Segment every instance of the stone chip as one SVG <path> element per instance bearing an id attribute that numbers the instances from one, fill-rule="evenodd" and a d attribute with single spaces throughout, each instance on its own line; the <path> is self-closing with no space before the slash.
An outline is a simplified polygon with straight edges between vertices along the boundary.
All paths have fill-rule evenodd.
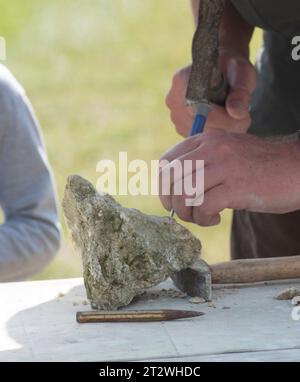
<path id="1" fill-rule="evenodd" d="M 299 296 L 300 296 L 300 289 L 291 287 L 290 287 L 283 290 L 277 295 L 274 297 L 278 300 L 292 300 L 294 297 Z"/>

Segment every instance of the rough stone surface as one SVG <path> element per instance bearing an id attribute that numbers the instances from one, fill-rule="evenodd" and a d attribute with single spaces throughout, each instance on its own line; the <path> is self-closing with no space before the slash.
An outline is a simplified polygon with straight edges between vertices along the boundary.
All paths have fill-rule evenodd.
<path id="1" fill-rule="evenodd" d="M 296 288 L 294 288 L 290 287 L 280 292 L 275 298 L 278 300 L 292 300 L 294 297 L 299 296 L 300 296 L 300 289 Z"/>
<path id="2" fill-rule="evenodd" d="M 142 294 L 146 289 L 163 281 L 173 273 L 192 265 L 200 255 L 201 246 L 200 241 L 185 228 L 169 217 L 148 216 L 135 209 L 124 208 L 113 199 L 110 195 L 98 193 L 91 183 L 77 175 L 69 177 L 64 196 L 63 207 L 66 218 L 73 240 L 80 251 L 83 260 L 84 278 L 87 296 L 91 300 L 92 306 L 97 309 L 115 309 L 129 304 L 135 296 Z"/>

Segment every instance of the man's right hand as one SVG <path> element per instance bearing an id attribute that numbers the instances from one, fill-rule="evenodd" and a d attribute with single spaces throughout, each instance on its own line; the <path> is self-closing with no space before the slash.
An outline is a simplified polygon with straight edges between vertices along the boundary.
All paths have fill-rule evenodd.
<path id="1" fill-rule="evenodd" d="M 256 73 L 255 69 L 248 59 L 243 56 L 235 54 L 234 53 L 224 50 L 220 52 L 220 58 L 219 63 L 220 69 L 226 78 L 230 88 L 226 103 L 225 108 L 214 104 L 211 105 L 212 110 L 209 114 L 206 126 L 206 130 L 213 128 L 223 129 L 230 132 L 241 133 L 245 133 L 250 126 L 251 120 L 249 109 L 249 104 L 251 95 L 256 87 Z M 166 98 L 166 103 L 170 111 L 171 119 L 175 126 L 178 133 L 184 137 L 188 137 L 193 121 L 193 116 L 191 112 L 185 105 L 185 98 L 191 67 L 187 66 L 175 73 L 170 90 Z"/>

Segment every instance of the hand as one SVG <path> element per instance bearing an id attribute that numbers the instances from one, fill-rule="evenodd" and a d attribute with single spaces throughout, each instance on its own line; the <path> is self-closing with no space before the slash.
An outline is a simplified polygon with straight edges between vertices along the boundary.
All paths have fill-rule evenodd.
<path id="1" fill-rule="evenodd" d="M 206 130 L 213 128 L 218 128 L 233 132 L 243 133 L 247 131 L 251 123 L 251 119 L 249 111 L 249 103 L 250 97 L 256 86 L 256 73 L 254 68 L 247 58 L 241 55 L 223 49 L 220 53 L 219 65 L 221 70 L 225 76 L 230 87 L 230 90 L 226 102 L 225 108 L 213 104 L 206 125 Z M 178 133 L 184 137 L 188 137 L 193 121 L 193 115 L 188 109 L 185 104 L 185 97 L 191 66 L 187 66 L 179 70 L 174 76 L 171 88 L 166 98 L 166 103 L 171 113 L 171 119 L 175 126 Z"/>
<path id="2" fill-rule="evenodd" d="M 170 166 L 177 160 L 184 166 L 184 160 L 193 160 L 193 170 L 179 178 L 171 178 L 169 190 L 169 195 L 160 195 L 161 202 L 167 210 L 173 209 L 180 219 L 204 226 L 217 225 L 220 221 L 220 212 L 226 208 L 238 209 L 245 209 L 250 211 L 272 213 L 285 213 L 300 209 L 300 142 L 296 141 L 289 143 L 271 143 L 246 134 L 229 133 L 213 129 L 203 134 L 188 138 L 171 149 L 161 158 L 160 177 L 160 187 L 165 186 L 165 177 Z M 192 196 L 184 194 L 180 196 L 174 195 L 174 187 L 178 181 L 186 182 L 191 177 L 195 185 L 196 160 L 204 160 L 204 202 L 201 206 L 186 207 L 186 199 Z M 172 162 L 168 165 L 164 164 L 165 160 Z"/>

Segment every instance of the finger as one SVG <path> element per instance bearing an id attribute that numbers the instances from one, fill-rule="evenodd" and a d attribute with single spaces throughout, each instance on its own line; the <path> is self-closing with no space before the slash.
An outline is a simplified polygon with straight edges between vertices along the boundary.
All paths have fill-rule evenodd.
<path id="1" fill-rule="evenodd" d="M 171 198 L 167 195 L 162 197 L 165 207 L 169 210 L 173 209 L 179 218 L 189 222 L 193 221 L 192 212 L 192 207 L 201 205 L 203 202 L 203 196 L 205 191 L 216 187 L 222 183 L 223 179 L 223 173 L 215 166 L 208 166 L 207 169 L 203 167 L 194 172 L 187 175 L 185 170 L 184 179 L 181 179 L 173 184 L 170 188 L 171 192 Z M 206 175 L 204 178 L 204 171 Z"/>
<path id="2" fill-rule="evenodd" d="M 172 204 L 172 208 L 181 219 L 187 221 L 192 221 L 192 210 L 193 204 L 200 194 L 201 198 L 204 193 L 204 167 L 201 168 L 197 169 L 197 171 L 184 176 L 183 182 L 174 183 L 173 187 Z"/>
<path id="3" fill-rule="evenodd" d="M 166 95 L 165 102 L 166 106 L 172 111 L 172 110 L 181 109 L 185 109 L 185 99 L 184 92 L 180 91 L 180 89 L 175 89 L 177 90 L 171 89 L 167 96 Z"/>
<path id="4" fill-rule="evenodd" d="M 209 112 L 206 124 L 206 129 L 212 129 L 210 128 L 228 130 L 228 127 L 234 123 L 236 122 L 228 115 L 228 114 L 225 108 L 216 104 L 211 104 L 210 107 L 210 112 Z"/>
<path id="5" fill-rule="evenodd" d="M 244 61 L 240 60 L 232 59 L 228 61 L 227 70 L 227 77 L 230 88 L 230 91 L 226 101 L 226 108 L 229 115 L 233 118 L 237 119 L 241 119 L 246 118 L 249 113 L 249 106 L 250 98 L 256 86 L 256 73 L 254 67 L 246 60 Z"/>
<path id="6" fill-rule="evenodd" d="M 181 191 L 181 196 L 186 191 L 190 196 L 194 186 L 200 187 L 199 183 L 204 179 L 204 168 L 214 161 L 214 153 L 209 146 L 203 145 L 203 149 L 196 148 L 196 149 L 170 162 L 166 160 L 160 162 L 159 180 L 160 188 L 160 195 L 164 196 L 171 194 L 171 189 L 176 192 L 177 196 Z M 209 179 L 213 179 L 211 175 Z"/>
<path id="7" fill-rule="evenodd" d="M 182 220 L 187 222 L 191 222 L 193 221 L 192 212 L 192 207 L 190 207 L 186 206 L 185 199 L 185 197 L 181 196 L 173 195 L 171 199 L 172 201 L 172 208 L 178 217 Z"/>
<path id="8" fill-rule="evenodd" d="M 182 144 L 186 141 L 178 144 L 171 149 L 160 159 L 159 166 L 159 194 L 160 200 L 163 205 L 169 212 L 172 208 L 172 204 L 171 195 L 173 194 L 172 189 L 174 181 L 175 176 L 177 180 L 183 179 L 183 174 L 181 162 L 178 158 L 178 155 L 182 152 L 184 152 L 189 149 L 186 146 L 190 147 L 190 145 Z M 192 147 L 197 147 L 197 144 L 193 143 Z"/>
<path id="9" fill-rule="evenodd" d="M 172 186 L 167 186 L 169 187 L 169 191 L 167 192 L 163 192 L 164 188 L 166 188 L 166 185 L 162 184 L 161 178 L 160 177 L 159 184 L 159 197 L 161 202 L 163 206 L 167 211 L 171 211 L 172 209 L 172 196 L 171 198 L 172 192 Z"/>
<path id="10" fill-rule="evenodd" d="M 185 175 L 183 181 L 179 181 L 174 183 L 172 187 L 173 192 L 173 196 L 180 195 L 182 200 L 181 205 L 184 205 L 186 207 L 190 207 L 201 206 L 204 201 L 204 194 L 210 190 L 222 184 L 225 180 L 223 171 L 217 166 L 209 166 L 200 168 L 186 176 L 186 170 Z M 172 204 L 172 207 L 175 211 L 177 207 Z"/>
<path id="11" fill-rule="evenodd" d="M 198 225 L 203 227 L 207 227 L 214 226 L 220 224 L 221 220 L 221 216 L 220 214 L 212 215 L 203 215 L 195 217 L 194 213 L 193 215 L 193 222 Z"/>
<path id="12" fill-rule="evenodd" d="M 229 206 L 228 197 L 228 192 L 223 184 L 221 184 L 209 190 L 205 193 L 204 198 L 204 203 L 200 206 L 193 208 L 193 221 L 197 224 L 202 225 L 206 225 L 216 221 L 214 217 L 218 216 L 223 210 Z"/>
<path id="13" fill-rule="evenodd" d="M 172 110 L 172 109 L 185 106 L 185 97 L 187 86 L 190 71 L 190 67 L 185 67 L 176 72 L 173 78 L 171 87 L 166 97 L 165 102 L 168 108 Z"/>
<path id="14" fill-rule="evenodd" d="M 190 160 L 185 162 L 178 159 L 171 162 L 166 161 L 165 165 L 161 162 L 162 169 L 159 173 L 159 191 L 160 199 L 164 207 L 168 210 L 174 209 L 177 214 L 185 220 L 184 212 L 180 212 L 187 206 L 186 201 L 194 198 L 200 191 L 201 195 L 204 191 L 204 162 L 197 160 L 194 161 Z M 176 204 L 174 207 L 173 203 L 173 196 L 178 196 Z"/>
<path id="15" fill-rule="evenodd" d="M 249 115 L 250 101 L 250 97 L 251 95 L 248 90 L 238 87 L 240 88 L 231 89 L 228 96 L 226 100 L 226 109 L 229 115 L 233 118 L 237 120 L 246 119 Z"/>
<path id="16" fill-rule="evenodd" d="M 192 118 L 185 112 L 181 112 L 175 111 L 177 112 L 171 112 L 171 120 L 175 126 L 176 128 L 177 133 L 178 133 L 184 137 L 188 137 L 193 122 L 193 118 Z"/>
<path id="17" fill-rule="evenodd" d="M 170 149 L 166 152 L 163 155 L 160 160 L 160 162 L 163 161 L 168 161 L 170 162 L 180 157 L 186 153 L 194 150 L 201 145 L 201 136 L 199 133 L 199 135 L 191 137 L 189 137 L 183 141 L 177 144 Z"/>
<path id="18" fill-rule="evenodd" d="M 211 104 L 211 112 L 209 113 L 205 129 L 206 132 L 212 129 L 219 129 L 225 130 L 229 132 L 237 132 L 246 131 L 250 125 L 251 121 L 249 112 L 246 117 L 242 119 L 235 119 L 230 116 L 225 108 L 215 104 Z"/>
<path id="19" fill-rule="evenodd" d="M 205 182 L 205 186 L 198 183 L 203 180 L 199 176 L 200 172 L 215 161 L 215 153 L 211 146 L 211 145 L 203 143 L 203 145 L 197 147 L 199 138 L 195 137 L 192 137 L 175 146 L 169 153 L 164 155 L 164 159 L 161 159 L 159 173 L 159 193 L 160 199 L 164 207 L 168 210 L 172 210 L 172 202 L 171 197 L 178 189 L 177 184 L 179 181 L 181 187 L 180 191 L 182 195 L 189 197 L 193 196 L 192 192 L 193 186 L 197 186 L 195 193 L 199 194 L 199 188 L 201 187 L 206 189 L 214 186 L 222 181 L 223 172 L 218 171 L 216 166 L 209 169 Z M 211 132 L 205 133 L 202 136 L 210 136 L 210 140 L 218 139 L 226 133 L 220 130 L 212 130 Z M 187 151 L 184 155 L 178 157 L 179 153 Z M 183 189 L 190 184 L 190 190 Z M 193 145 L 196 149 L 188 151 Z M 188 148 L 186 148 L 186 142 L 189 141 Z M 190 182 L 188 178 L 189 175 L 192 179 Z"/>
<path id="20" fill-rule="evenodd" d="M 202 144 L 208 137 L 211 142 L 214 139 L 219 139 L 221 135 L 224 135 L 225 133 L 222 128 L 215 128 L 201 134 L 198 134 L 187 138 L 183 141 L 174 146 L 165 153 L 163 155 L 159 161 L 164 161 L 166 160 L 170 162 L 174 160 L 179 158 L 185 154 L 193 151 L 202 145 Z M 197 159 L 202 159 L 201 157 Z"/>

